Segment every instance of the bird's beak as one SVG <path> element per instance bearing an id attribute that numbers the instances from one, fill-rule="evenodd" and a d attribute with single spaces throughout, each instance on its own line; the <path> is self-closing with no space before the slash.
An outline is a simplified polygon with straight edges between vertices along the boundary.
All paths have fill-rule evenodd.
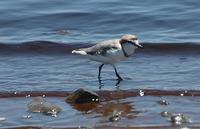
<path id="1" fill-rule="evenodd" d="M 131 42 L 135 45 L 135 46 L 139 48 L 143 48 L 143 46 L 139 44 L 139 40 L 135 40 Z"/>

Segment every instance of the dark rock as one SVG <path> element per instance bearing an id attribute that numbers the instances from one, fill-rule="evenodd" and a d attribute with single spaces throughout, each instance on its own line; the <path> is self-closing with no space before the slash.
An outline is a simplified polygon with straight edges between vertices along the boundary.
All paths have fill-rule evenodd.
<path id="1" fill-rule="evenodd" d="M 54 105 L 45 101 L 45 99 L 41 97 L 36 97 L 30 102 L 29 102 L 27 106 L 28 106 L 29 111 L 34 112 L 38 112 L 43 113 L 47 115 L 50 115 L 56 117 L 57 115 L 61 110 L 61 108 L 56 105 Z"/>
<path id="2" fill-rule="evenodd" d="M 87 90 L 83 89 L 79 89 L 77 90 L 71 94 L 67 97 L 66 102 L 71 103 L 82 103 L 95 102 L 99 102 L 99 95 L 94 92 Z"/>

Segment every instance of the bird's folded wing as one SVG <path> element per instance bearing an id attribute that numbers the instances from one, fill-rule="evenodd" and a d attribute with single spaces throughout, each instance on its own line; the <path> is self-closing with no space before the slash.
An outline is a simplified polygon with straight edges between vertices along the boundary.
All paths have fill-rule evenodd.
<path id="1" fill-rule="evenodd" d="M 116 45 L 110 44 L 98 44 L 94 46 L 87 49 L 86 51 L 88 55 L 97 55 L 106 56 L 116 52 L 117 51 L 119 51 L 119 49 Z"/>

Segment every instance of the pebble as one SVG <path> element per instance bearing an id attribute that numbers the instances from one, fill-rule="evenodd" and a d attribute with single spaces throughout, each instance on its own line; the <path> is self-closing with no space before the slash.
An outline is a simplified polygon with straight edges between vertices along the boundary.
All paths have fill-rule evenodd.
<path id="1" fill-rule="evenodd" d="M 165 100 L 161 100 L 157 101 L 158 104 L 166 106 L 167 105 L 169 105 L 169 102 Z"/>
<path id="2" fill-rule="evenodd" d="M 139 93 L 140 96 L 144 96 L 144 91 L 140 90 Z"/>
<path id="3" fill-rule="evenodd" d="M 111 122 L 115 122 L 120 120 L 121 118 L 121 112 L 117 111 L 114 111 L 112 115 L 109 117 L 109 121 Z"/>
<path id="4" fill-rule="evenodd" d="M 83 127 L 79 126 L 78 129 L 96 129 L 92 127 Z"/>
<path id="5" fill-rule="evenodd" d="M 45 101 L 46 100 L 42 97 L 37 97 L 33 98 L 33 100 L 27 104 L 27 106 L 29 110 L 29 111 L 34 112 L 38 112 L 43 113 L 47 115 L 50 115 L 56 117 L 57 115 L 61 110 L 62 109 L 58 106 Z"/>
<path id="6" fill-rule="evenodd" d="M 22 118 L 27 119 L 29 119 L 33 117 L 30 115 L 23 115 Z"/>
<path id="7" fill-rule="evenodd" d="M 168 117 L 172 116 L 172 113 L 170 112 L 164 111 L 160 113 L 162 117 Z"/>
<path id="8" fill-rule="evenodd" d="M 169 118 L 169 122 L 170 120 L 172 124 L 177 125 L 181 125 L 183 123 L 191 123 L 192 122 L 190 118 L 187 116 L 183 114 L 179 113 L 173 113 L 165 111 L 164 111 L 160 113 L 162 117 L 168 117 Z"/>
<path id="9" fill-rule="evenodd" d="M 170 118 L 171 122 L 176 125 L 181 125 L 183 123 L 190 123 L 191 121 L 192 120 L 188 117 L 182 114 L 178 113 L 179 114 L 173 114 Z"/>

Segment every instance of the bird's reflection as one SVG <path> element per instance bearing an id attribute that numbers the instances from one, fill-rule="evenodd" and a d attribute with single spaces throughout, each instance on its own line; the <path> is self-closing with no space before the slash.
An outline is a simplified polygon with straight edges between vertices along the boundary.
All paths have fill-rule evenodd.
<path id="1" fill-rule="evenodd" d="M 104 85 L 104 84 L 101 79 L 102 78 L 98 78 L 99 85 L 99 89 L 101 89 Z M 124 80 L 116 79 L 116 81 L 115 85 L 118 89 L 119 88 L 119 84 Z"/>

